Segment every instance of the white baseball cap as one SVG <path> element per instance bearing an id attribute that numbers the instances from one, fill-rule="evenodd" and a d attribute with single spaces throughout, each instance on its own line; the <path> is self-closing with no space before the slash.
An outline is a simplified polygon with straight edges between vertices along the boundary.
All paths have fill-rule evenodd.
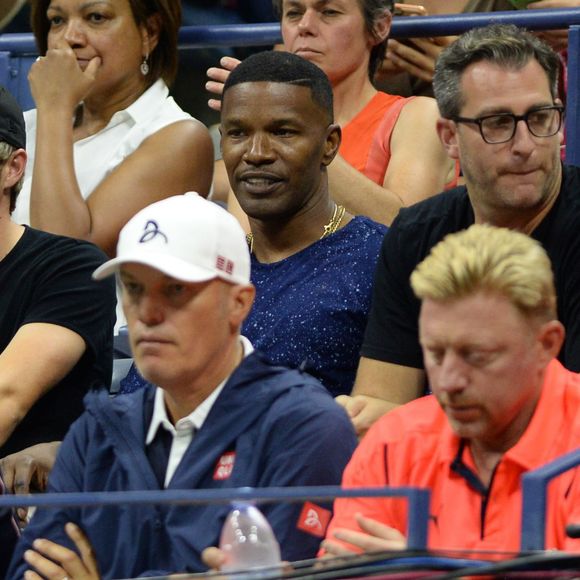
<path id="1" fill-rule="evenodd" d="M 250 279 L 250 255 L 244 231 L 236 219 L 223 208 L 204 199 L 194 191 L 181 195 L 173 196 L 149 205 L 133 216 L 121 230 L 117 247 L 117 257 L 106 262 L 94 271 L 93 278 L 99 280 L 119 271 L 122 265 L 128 263 L 142 264 L 158 270 L 171 277 L 188 282 L 200 282 L 218 278 L 233 283 L 248 284 Z"/>

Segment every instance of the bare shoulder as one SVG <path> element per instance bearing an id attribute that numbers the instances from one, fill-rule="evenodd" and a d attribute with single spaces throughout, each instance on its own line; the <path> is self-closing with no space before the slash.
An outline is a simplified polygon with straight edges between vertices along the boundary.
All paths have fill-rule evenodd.
<path id="1" fill-rule="evenodd" d="M 440 116 L 437 104 L 434 98 L 418 96 L 408 101 L 402 109 L 395 128 L 402 124 L 405 128 L 418 127 L 424 128 L 424 122 L 435 122 Z"/>
<path id="2" fill-rule="evenodd" d="M 182 120 L 162 128 L 143 141 L 139 147 L 119 164 L 112 173 L 105 178 L 87 199 L 92 220 L 92 228 L 90 240 L 110 255 L 114 255 L 119 232 L 125 223 L 142 208 L 160 199 L 190 191 L 195 191 L 206 198 L 210 190 L 213 172 L 213 145 L 207 128 L 200 122 L 193 120 Z"/>
<path id="3" fill-rule="evenodd" d="M 213 146 L 209 131 L 205 125 L 196 119 L 192 118 L 174 122 L 160 129 L 147 138 L 144 142 L 144 144 L 154 143 L 156 145 L 161 145 L 165 148 L 176 149 L 187 145 L 207 148 L 213 152 Z"/>

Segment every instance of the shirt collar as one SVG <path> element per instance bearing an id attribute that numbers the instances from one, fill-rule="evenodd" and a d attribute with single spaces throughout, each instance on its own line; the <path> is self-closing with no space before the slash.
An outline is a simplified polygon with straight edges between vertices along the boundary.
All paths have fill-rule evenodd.
<path id="1" fill-rule="evenodd" d="M 154 403 L 153 413 L 147 434 L 145 444 L 148 445 L 152 442 L 161 426 L 175 436 L 176 429 L 181 428 L 186 428 L 200 430 L 214 404 L 229 378 L 228 375 L 197 408 L 188 415 L 180 419 L 174 426 L 169 419 L 166 408 L 163 389 L 156 387 Z M 251 354 L 254 350 L 253 346 L 249 340 L 244 336 L 240 336 L 240 341 L 242 345 L 244 358 Z"/>
<path id="2" fill-rule="evenodd" d="M 157 111 L 158 103 L 166 99 L 169 93 L 169 89 L 163 80 L 159 79 L 141 95 L 138 99 L 125 109 L 117 112 L 113 115 L 108 125 L 109 127 L 124 121 L 131 118 L 135 124 L 141 123 L 150 117 L 152 113 Z"/>

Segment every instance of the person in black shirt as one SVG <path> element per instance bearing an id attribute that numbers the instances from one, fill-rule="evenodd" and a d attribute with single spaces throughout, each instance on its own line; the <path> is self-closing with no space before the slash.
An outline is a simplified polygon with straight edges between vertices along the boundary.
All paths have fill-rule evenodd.
<path id="1" fill-rule="evenodd" d="M 13 222 L 10 218 L 20 187 L 26 163 L 24 120 L 20 108 L 9 92 L 0 86 L 0 310 L 3 314 L 0 318 L 0 458 L 39 443 L 62 439 L 71 423 L 82 413 L 84 394 L 92 387 L 109 386 L 111 378 L 115 291 L 114 282 L 97 283 L 91 279 L 92 271 L 106 260 L 106 256 L 92 244 L 36 230 Z"/>
<path id="2" fill-rule="evenodd" d="M 426 388 L 422 357 L 417 331 L 419 305 L 410 288 L 409 276 L 414 268 L 445 235 L 468 227 L 474 223 L 485 223 L 517 229 L 539 240 L 548 252 L 554 267 L 558 297 L 558 314 L 567 331 L 566 341 L 559 358 L 569 370 L 580 371 L 580 195 L 580 168 L 563 166 L 560 160 L 563 109 L 557 96 L 558 74 L 558 56 L 535 36 L 514 26 L 493 25 L 467 32 L 443 52 L 437 64 L 434 85 L 441 116 L 438 125 L 439 135 L 450 157 L 460 160 L 466 185 L 402 210 L 384 240 L 376 272 L 373 300 L 353 395 L 339 398 L 350 414 L 359 435 L 384 413 L 423 394 Z"/>

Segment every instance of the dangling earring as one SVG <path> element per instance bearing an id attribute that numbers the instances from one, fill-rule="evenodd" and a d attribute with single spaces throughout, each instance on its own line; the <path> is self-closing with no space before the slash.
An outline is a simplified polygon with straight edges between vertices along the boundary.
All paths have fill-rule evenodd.
<path id="1" fill-rule="evenodd" d="M 143 76 L 147 76 L 149 72 L 150 69 L 148 61 L 148 55 L 146 55 L 145 57 L 144 55 L 142 62 L 140 66 L 140 71 Z"/>

